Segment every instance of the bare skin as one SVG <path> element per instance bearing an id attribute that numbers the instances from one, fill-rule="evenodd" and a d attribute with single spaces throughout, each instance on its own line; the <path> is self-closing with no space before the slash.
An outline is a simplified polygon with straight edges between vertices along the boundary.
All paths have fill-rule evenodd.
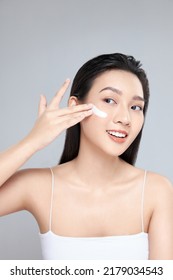
<path id="1" fill-rule="evenodd" d="M 49 218 L 51 191 L 51 173 L 49 169 L 36 169 L 18 170 L 32 155 L 52 142 L 62 131 L 81 121 L 82 135 L 79 156 L 72 161 L 53 168 L 55 179 L 55 188 L 53 204 L 53 217 L 51 229 L 56 235 L 82 237 L 124 235 L 138 234 L 142 231 L 141 224 L 141 193 L 144 171 L 128 164 L 119 158 L 119 154 L 135 137 L 142 127 L 143 119 L 141 112 L 132 109 L 132 100 L 135 88 L 138 95 L 143 96 L 140 84 L 132 74 L 120 71 L 113 72 L 103 76 L 101 80 L 97 79 L 89 93 L 85 104 L 79 104 L 75 98 L 71 97 L 68 108 L 59 109 L 60 102 L 70 82 L 66 81 L 48 106 L 45 97 L 41 96 L 39 108 L 39 116 L 33 129 L 22 141 L 0 155 L 1 174 L 0 178 L 0 216 L 25 209 L 32 213 L 38 223 L 41 233 L 49 231 Z M 166 178 L 148 171 L 145 189 L 144 212 L 144 231 L 149 233 L 150 259 L 173 259 L 173 190 L 172 185 Z M 87 103 L 93 103 L 106 111 L 108 105 L 102 102 L 102 97 L 96 97 L 96 93 L 106 85 L 115 86 L 113 80 L 115 74 L 119 83 L 115 85 L 120 88 L 124 94 L 128 92 L 128 98 L 123 95 L 116 100 L 116 105 L 112 100 L 109 104 L 110 108 L 108 118 L 103 121 L 92 114 L 92 106 Z M 105 131 L 117 127 L 129 131 L 128 140 L 121 146 L 110 139 Z M 114 100 L 111 92 L 103 92 L 104 96 Z M 99 139 L 92 135 L 97 126 Z"/>

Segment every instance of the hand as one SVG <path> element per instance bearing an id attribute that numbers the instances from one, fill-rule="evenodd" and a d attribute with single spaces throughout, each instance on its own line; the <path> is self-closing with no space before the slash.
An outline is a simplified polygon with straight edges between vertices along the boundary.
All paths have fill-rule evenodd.
<path id="1" fill-rule="evenodd" d="M 78 123 L 88 116 L 92 115 L 92 104 L 84 104 L 65 108 L 61 109 L 59 107 L 60 102 L 70 83 L 70 79 L 67 79 L 51 101 L 49 105 L 47 106 L 46 96 L 41 96 L 39 106 L 39 111 L 38 118 L 33 128 L 27 137 L 32 144 L 35 150 L 39 150 L 43 148 L 49 144 L 64 130 Z"/>

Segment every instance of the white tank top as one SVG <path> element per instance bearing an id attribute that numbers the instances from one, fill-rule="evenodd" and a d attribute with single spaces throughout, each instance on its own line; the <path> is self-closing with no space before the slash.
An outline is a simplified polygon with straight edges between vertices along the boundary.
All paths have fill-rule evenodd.
<path id="1" fill-rule="evenodd" d="M 53 201 L 54 185 L 55 181 L 54 176 L 52 169 L 50 169 L 52 174 L 52 189 L 50 209 L 49 227 L 49 231 L 45 233 L 39 233 L 40 237 L 43 259 L 48 260 L 113 260 L 144 260 L 148 259 L 148 234 L 144 232 L 143 210 L 144 200 L 144 192 L 146 177 L 147 172 L 145 170 L 144 178 L 142 184 L 141 193 L 141 227 L 142 231 L 138 234 L 117 236 L 95 237 L 66 237 L 55 234 L 51 231 L 52 221 L 52 211 Z"/>

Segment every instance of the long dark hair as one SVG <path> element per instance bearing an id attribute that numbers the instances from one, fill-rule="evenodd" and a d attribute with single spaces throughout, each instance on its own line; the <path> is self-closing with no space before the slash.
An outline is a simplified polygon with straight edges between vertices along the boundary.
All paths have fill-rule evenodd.
<path id="1" fill-rule="evenodd" d="M 149 85 L 147 77 L 145 71 L 141 67 L 141 62 L 136 60 L 133 56 L 130 56 L 119 53 L 114 53 L 112 54 L 104 54 L 96 57 L 90 60 L 83 65 L 78 71 L 73 81 L 70 96 L 76 96 L 80 101 L 84 100 L 92 86 L 95 79 L 101 74 L 106 71 L 113 70 L 122 70 L 130 72 L 136 75 L 140 81 L 142 85 L 144 96 L 145 102 L 144 111 L 144 117 L 147 110 L 149 99 Z M 80 139 L 80 125 L 79 123 L 66 130 L 66 135 L 64 149 L 61 157 L 59 163 L 60 164 L 70 161 L 77 157 L 79 151 Z M 120 157 L 127 162 L 134 165 L 136 160 L 141 138 L 143 127 L 140 132 L 136 138 L 133 142 L 128 148 Z"/>

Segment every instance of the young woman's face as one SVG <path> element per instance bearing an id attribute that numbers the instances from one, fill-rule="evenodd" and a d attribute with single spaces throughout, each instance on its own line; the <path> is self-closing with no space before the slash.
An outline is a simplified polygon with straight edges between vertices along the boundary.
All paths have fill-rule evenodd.
<path id="1" fill-rule="evenodd" d="M 137 76 L 129 72 L 121 70 L 111 70 L 105 72 L 95 79 L 93 85 L 84 102 L 94 104 L 99 109 L 107 113 L 107 118 L 100 118 L 94 114 L 81 122 L 81 142 L 82 140 L 96 148 L 98 148 L 112 156 L 119 156 L 129 147 L 139 133 L 143 125 L 144 119 L 143 111 L 144 105 L 144 97 L 141 83 Z"/>

